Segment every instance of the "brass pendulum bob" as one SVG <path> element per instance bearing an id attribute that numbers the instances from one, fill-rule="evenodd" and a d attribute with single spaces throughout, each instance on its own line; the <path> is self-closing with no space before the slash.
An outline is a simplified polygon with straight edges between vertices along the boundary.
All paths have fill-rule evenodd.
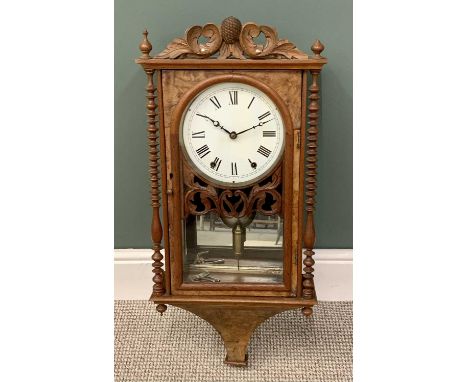
<path id="1" fill-rule="evenodd" d="M 223 222 L 229 227 L 232 227 L 232 244 L 234 255 L 237 259 L 238 271 L 240 270 L 240 259 L 244 254 L 244 244 L 246 240 L 246 227 L 250 225 L 255 216 L 255 213 L 253 213 L 249 216 L 244 216 L 239 218 L 233 217 L 226 217 L 222 218 Z"/>

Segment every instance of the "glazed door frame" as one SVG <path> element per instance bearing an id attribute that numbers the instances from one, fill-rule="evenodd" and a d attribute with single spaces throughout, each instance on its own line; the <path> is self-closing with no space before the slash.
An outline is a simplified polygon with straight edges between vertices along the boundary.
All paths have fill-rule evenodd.
<path id="1" fill-rule="evenodd" d="M 293 162 L 298 153 L 297 136 L 287 105 L 277 92 L 263 82 L 245 73 L 239 74 L 231 71 L 223 74 L 215 73 L 207 79 L 193 83 L 193 87 L 178 100 L 177 105 L 168 119 L 163 116 L 162 121 L 171 120 L 165 126 L 166 163 L 168 170 L 166 181 L 167 204 L 168 208 L 167 215 L 169 230 L 169 241 L 174 244 L 170 247 L 171 287 L 171 294 L 176 295 L 222 295 L 255 296 L 296 296 L 296 267 L 292 265 L 293 259 L 297 260 L 297 245 L 292 245 L 298 240 L 292 236 L 293 205 L 297 205 L 298 194 L 293 191 L 292 186 Z M 179 143 L 179 131 L 181 118 L 186 107 L 194 96 L 202 89 L 221 81 L 240 82 L 255 86 L 265 93 L 275 102 L 283 118 L 285 129 L 285 148 L 282 159 L 278 165 L 282 171 L 282 214 L 284 219 L 283 246 L 283 283 L 279 284 L 242 284 L 226 283 L 222 284 L 204 283 L 183 283 L 183 246 L 181 240 L 175 240 L 183 237 L 184 196 L 183 191 L 183 155 Z M 188 71 L 177 71 L 176 77 Z M 165 97 L 168 92 L 167 87 L 164 92 Z"/>

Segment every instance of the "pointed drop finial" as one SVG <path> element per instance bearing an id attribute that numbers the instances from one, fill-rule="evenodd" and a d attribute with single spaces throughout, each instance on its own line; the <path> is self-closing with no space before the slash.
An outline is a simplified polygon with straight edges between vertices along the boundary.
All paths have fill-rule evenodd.
<path id="1" fill-rule="evenodd" d="M 148 59 L 152 57 L 148 54 L 151 52 L 152 48 L 152 46 L 150 42 L 147 37 L 148 36 L 148 32 L 145 28 L 145 32 L 144 30 L 143 35 L 144 36 L 139 46 L 139 48 L 142 53 L 143 54 L 139 57 L 142 59 Z"/>
<path id="2" fill-rule="evenodd" d="M 314 58 L 322 58 L 321 53 L 324 49 L 325 48 L 323 44 L 319 41 L 321 40 L 316 40 L 312 46 L 311 49 L 314 54 Z"/>
<path id="3" fill-rule="evenodd" d="M 167 309 L 167 306 L 164 304 L 158 304 L 156 308 L 157 312 L 158 311 L 162 316 L 163 314 Z"/>

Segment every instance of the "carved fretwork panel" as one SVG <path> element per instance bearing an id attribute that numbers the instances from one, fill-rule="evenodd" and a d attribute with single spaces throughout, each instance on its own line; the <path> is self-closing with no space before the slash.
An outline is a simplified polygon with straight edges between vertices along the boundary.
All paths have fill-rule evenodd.
<path id="1" fill-rule="evenodd" d="M 183 172 L 184 186 L 184 214 L 186 218 L 189 215 L 203 215 L 213 211 L 217 212 L 221 218 L 238 218 L 247 217 L 256 212 L 259 212 L 267 216 L 278 215 L 282 216 L 281 182 L 282 178 L 282 167 L 280 166 L 269 176 L 254 185 L 237 189 L 232 189 L 218 188 L 202 180 L 184 160 Z"/>

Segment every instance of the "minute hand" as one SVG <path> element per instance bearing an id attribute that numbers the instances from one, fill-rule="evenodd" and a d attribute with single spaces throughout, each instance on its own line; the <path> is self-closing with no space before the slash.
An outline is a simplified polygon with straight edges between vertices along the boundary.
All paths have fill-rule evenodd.
<path id="1" fill-rule="evenodd" d="M 211 118 L 205 115 L 199 114 L 197 112 L 196 116 L 197 115 L 210 120 L 212 122 L 215 127 L 219 127 L 224 131 L 229 134 L 232 134 L 229 131 L 222 126 L 221 125 L 218 121 L 214 120 Z"/>
<path id="2" fill-rule="evenodd" d="M 261 122 L 258 124 L 242 131 L 236 134 L 239 135 L 243 133 L 252 129 L 255 129 L 256 127 L 260 127 L 267 123 L 268 122 L 272 121 L 271 120 L 267 120 L 269 121 Z"/>

